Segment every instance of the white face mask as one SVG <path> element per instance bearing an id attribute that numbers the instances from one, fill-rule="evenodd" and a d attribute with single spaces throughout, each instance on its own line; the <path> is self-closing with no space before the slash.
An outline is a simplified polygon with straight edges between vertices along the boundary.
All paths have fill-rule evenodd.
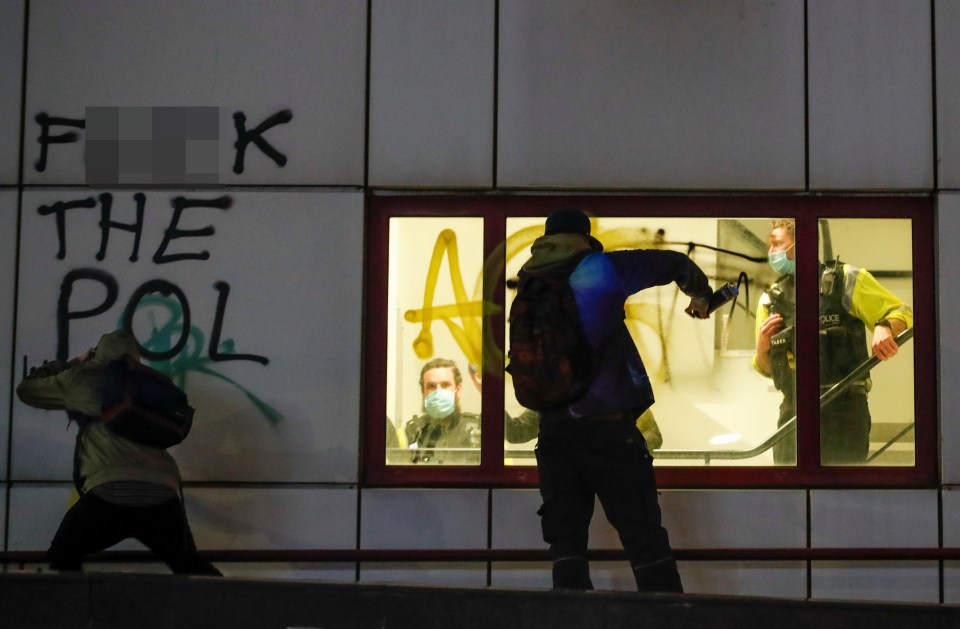
<path id="1" fill-rule="evenodd" d="M 449 389 L 436 389 L 424 398 L 424 408 L 428 415 L 433 419 L 442 419 L 452 414 L 455 409 L 456 404 L 455 395 L 453 391 Z"/>

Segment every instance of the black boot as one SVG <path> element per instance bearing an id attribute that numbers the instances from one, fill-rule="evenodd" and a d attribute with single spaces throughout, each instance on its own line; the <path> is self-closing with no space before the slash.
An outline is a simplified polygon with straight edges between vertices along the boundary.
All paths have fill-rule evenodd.
<path id="1" fill-rule="evenodd" d="M 653 562 L 642 564 L 631 562 L 638 590 L 642 592 L 667 592 L 682 593 L 683 589 L 675 558 L 669 557 L 664 559 Z"/>
<path id="2" fill-rule="evenodd" d="M 589 573 L 589 566 L 586 558 L 580 557 L 568 557 L 554 561 L 552 569 L 553 581 L 553 589 L 594 590 L 593 586 Z"/>

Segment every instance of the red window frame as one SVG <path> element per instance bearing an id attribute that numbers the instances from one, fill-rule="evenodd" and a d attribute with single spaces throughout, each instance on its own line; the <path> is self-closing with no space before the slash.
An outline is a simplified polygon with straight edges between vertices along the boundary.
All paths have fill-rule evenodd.
<path id="1" fill-rule="evenodd" d="M 818 218 L 909 218 L 912 222 L 914 345 L 915 465 L 911 467 L 821 467 L 818 460 L 819 422 L 808 409 L 798 424 L 798 461 L 796 467 L 721 466 L 657 467 L 658 485 L 663 488 L 714 487 L 931 487 L 936 485 L 938 455 L 933 230 L 933 199 L 928 196 L 732 196 L 436 195 L 374 193 L 368 197 L 367 211 L 365 288 L 363 438 L 361 473 L 363 486 L 459 487 L 534 486 L 538 480 L 536 468 L 503 465 L 503 386 L 485 386 L 481 397 L 482 416 L 499 418 L 482 424 L 480 466 L 389 466 L 384 463 L 386 390 L 386 324 L 389 218 L 421 216 L 484 217 L 483 256 L 488 262 L 505 239 L 507 217 L 544 217 L 556 207 L 580 207 L 599 217 L 693 217 L 796 218 L 798 260 L 817 260 Z M 484 274 L 484 293 L 502 308 L 484 320 L 484 337 L 504 347 L 504 280 L 501 259 L 497 278 Z M 817 355 L 817 300 L 797 300 L 797 342 L 800 355 Z M 816 399 L 819 395 L 818 361 L 804 361 L 798 376 L 798 399 Z M 798 293 L 817 293 L 817 273 L 798 273 Z M 484 378 L 503 381 L 502 365 L 485 368 Z"/>

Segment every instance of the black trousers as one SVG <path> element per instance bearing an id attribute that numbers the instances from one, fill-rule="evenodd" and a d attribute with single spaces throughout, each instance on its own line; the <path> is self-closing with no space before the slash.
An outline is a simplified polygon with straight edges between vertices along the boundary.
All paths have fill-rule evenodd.
<path id="1" fill-rule="evenodd" d="M 183 505 L 175 498 L 155 506 L 133 507 L 111 503 L 87 492 L 66 513 L 50 546 L 48 556 L 52 569 L 63 571 L 80 571 L 84 556 L 106 549 L 127 538 L 133 538 L 141 542 L 167 564 L 174 573 L 180 574 L 221 576 L 220 571 L 199 555 L 189 527 Z"/>
<path id="2" fill-rule="evenodd" d="M 820 410 L 820 460 L 822 465 L 855 465 L 864 463 L 868 457 L 870 434 L 872 422 L 866 393 L 862 391 L 846 391 Z M 797 446 L 796 431 L 774 445 L 773 451 L 775 464 L 792 465 L 796 463 L 796 450 Z M 785 399 L 781 405 L 778 426 L 781 426 L 796 414 L 792 399 Z"/>
<path id="3" fill-rule="evenodd" d="M 666 531 L 662 524 L 652 460 L 641 434 L 633 421 L 592 421 L 586 420 L 543 423 L 536 451 L 540 480 L 540 491 L 543 503 L 540 512 L 544 540 L 549 544 L 554 566 L 554 587 L 591 588 L 586 561 L 589 525 L 593 515 L 595 498 L 599 500 L 608 520 L 616 529 L 635 574 L 639 589 L 681 592 L 680 581 Z"/>
<path id="4" fill-rule="evenodd" d="M 863 464 L 868 457 L 871 425 L 872 421 L 869 411 L 867 394 L 861 392 L 847 392 L 820 410 L 820 440 L 821 462 L 827 465 L 850 464 Z"/>

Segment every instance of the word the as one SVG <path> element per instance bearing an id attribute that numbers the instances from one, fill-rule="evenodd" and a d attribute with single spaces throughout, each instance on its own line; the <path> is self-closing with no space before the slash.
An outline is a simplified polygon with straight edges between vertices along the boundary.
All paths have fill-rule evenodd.
<path id="1" fill-rule="evenodd" d="M 100 217 L 99 226 L 101 231 L 100 246 L 95 259 L 102 261 L 105 257 L 111 229 L 117 229 L 135 234 L 133 250 L 129 259 L 132 263 L 138 260 L 141 236 L 144 222 L 146 195 L 139 193 L 132 195 L 136 205 L 136 220 L 132 223 L 122 223 L 111 220 L 113 204 L 113 194 L 103 193 L 96 198 L 92 197 L 76 200 L 55 202 L 51 205 L 38 207 L 38 213 L 42 216 L 54 215 L 56 223 L 59 242 L 57 258 L 64 259 L 66 255 L 66 221 L 67 213 L 80 208 L 90 209 L 97 207 L 97 198 L 100 204 Z M 167 248 L 173 240 L 188 237 L 204 237 L 213 235 L 215 230 L 212 226 L 196 229 L 179 229 L 179 223 L 185 210 L 192 208 L 213 208 L 227 210 L 232 206 L 232 199 L 228 196 L 222 196 L 215 199 L 194 199 L 178 196 L 170 200 L 173 210 L 169 225 L 165 230 L 163 239 L 152 257 L 154 263 L 161 264 L 191 259 L 196 260 L 207 260 L 210 254 L 206 251 L 190 253 L 167 254 Z"/>

